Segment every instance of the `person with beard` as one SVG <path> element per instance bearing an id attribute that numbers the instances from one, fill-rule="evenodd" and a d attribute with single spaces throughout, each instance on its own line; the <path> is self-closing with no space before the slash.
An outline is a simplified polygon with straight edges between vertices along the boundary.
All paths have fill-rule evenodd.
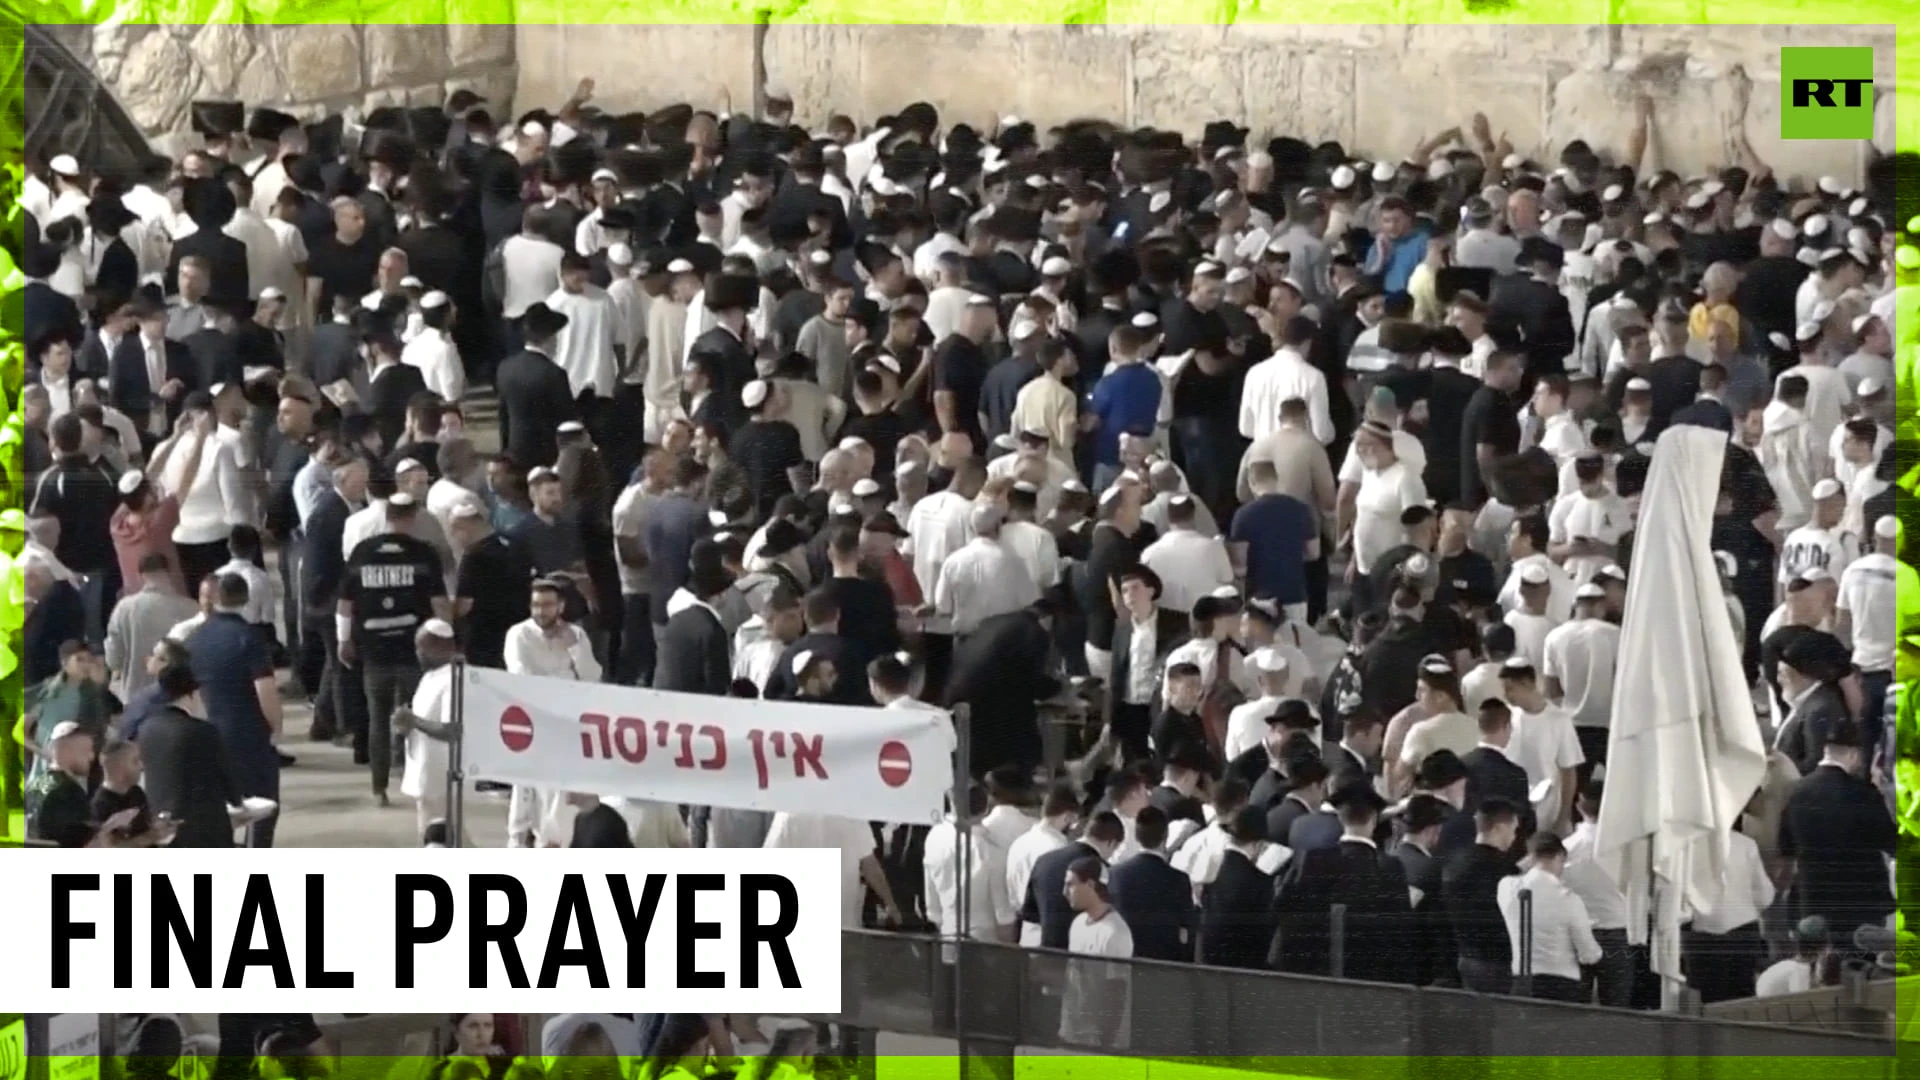
<path id="1" fill-rule="evenodd" d="M 810 657 L 812 666 L 830 665 L 832 670 L 846 673 L 846 677 L 819 681 L 826 696 L 811 699 L 842 705 L 871 705 L 866 681 L 856 676 L 866 665 L 853 642 L 841 634 L 842 614 L 834 594 L 824 589 L 817 589 L 805 595 L 803 608 L 807 633 L 786 646 L 775 666 L 764 693 L 767 700 L 803 700 L 806 687 L 799 670 L 801 657 Z"/>
<path id="2" fill-rule="evenodd" d="M 518 323 L 526 344 L 520 352 L 502 361 L 494 379 L 500 401 L 499 414 L 502 450 L 520 464 L 531 466 L 551 465 L 558 457 L 557 434 L 560 423 L 578 419 L 577 406 L 566 372 L 552 359 L 555 340 L 567 324 L 567 317 L 551 309 L 541 300 L 528 305 Z"/>
<path id="3" fill-rule="evenodd" d="M 731 686 L 730 638 L 714 605 L 733 584 L 732 576 L 721 566 L 717 544 L 703 538 L 692 543 L 683 573 L 684 585 L 667 593 L 655 586 L 655 600 L 665 594 L 666 623 L 656 628 L 657 655 L 653 689 L 725 697 Z M 661 560 L 657 556 L 652 561 L 657 567 Z"/>

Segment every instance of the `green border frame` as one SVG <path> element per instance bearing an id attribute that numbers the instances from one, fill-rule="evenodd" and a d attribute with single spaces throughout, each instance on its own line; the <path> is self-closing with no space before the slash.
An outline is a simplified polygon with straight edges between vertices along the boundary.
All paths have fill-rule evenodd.
<path id="1" fill-rule="evenodd" d="M 1897 146 L 1902 152 L 1920 152 L 1920 22 L 1912 0 L 1754 0 L 1737 6 L 1712 0 L 1588 0 L 1575 6 L 1544 0 L 1324 0 L 1310 4 L 1255 0 L 959 0 L 911 6 L 877 0 L 532 0 L 0 0 L 0 69 L 9 74 L 0 115 L 0 213 L 14 246 L 20 231 L 22 24 L 180 23 L 321 24 L 605 24 L 790 23 L 1095 24 L 1354 23 L 1500 25 L 1560 24 L 1576 13 L 1591 23 L 1713 25 L 1748 24 L 1896 26 Z M 1652 1057 L 1429 1059 L 1264 1059 L 1239 1066 L 1274 1075 L 1403 1079 L 1411 1069 L 1434 1080 L 1637 1080 L 1641 1078 L 1790 1076 L 1823 1079 L 1882 1077 L 1920 1051 L 1920 1027 L 1912 1023 L 1911 980 L 1901 992 L 1902 1038 L 1897 1057 L 1782 1059 L 1740 1057 L 1693 1060 Z M 1100 1077 L 1115 1080 L 1199 1080 L 1241 1071 L 1211 1058 L 1204 1062 L 1082 1057 L 1021 1058 L 1013 1074 L 1021 1080 Z M 0 300 L 10 312 L 0 323 L 0 387 L 5 393 L 5 424 L 16 425 L 22 362 L 13 260 L 0 247 Z M 960 1075 L 959 1058 L 913 1057 L 881 1061 L 877 1077 L 913 1080 Z M 0 508 L 20 506 L 18 444 L 0 444 Z M 18 671 L 0 678 L 0 722 L 12 725 L 20 704 Z M 343 1059 L 342 1076 L 385 1078 L 396 1060 Z M 20 613 L 0 589 L 0 625 L 17 631 Z M 1915 328 L 1903 328 L 1904 348 L 1914 348 Z M 32 1064 L 41 1065 L 59 1066 L 59 1059 L 40 1058 Z"/>

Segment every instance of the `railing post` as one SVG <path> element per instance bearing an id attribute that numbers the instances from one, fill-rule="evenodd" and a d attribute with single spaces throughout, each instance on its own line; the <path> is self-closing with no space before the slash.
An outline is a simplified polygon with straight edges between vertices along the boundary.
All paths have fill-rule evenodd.
<path id="1" fill-rule="evenodd" d="M 1532 950 L 1534 934 L 1533 907 L 1534 894 L 1530 888 L 1522 888 L 1518 893 L 1520 923 L 1518 969 L 1515 992 L 1519 996 L 1532 997 L 1533 963 Z"/>
<path id="2" fill-rule="evenodd" d="M 1347 912 L 1347 904 L 1337 903 L 1330 908 L 1329 931 L 1329 975 L 1336 979 L 1345 977 L 1345 947 Z"/>

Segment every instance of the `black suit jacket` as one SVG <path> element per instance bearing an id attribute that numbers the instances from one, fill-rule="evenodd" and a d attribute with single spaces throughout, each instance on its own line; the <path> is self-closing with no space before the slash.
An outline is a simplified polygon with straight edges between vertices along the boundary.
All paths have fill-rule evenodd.
<path id="1" fill-rule="evenodd" d="M 206 721 L 195 719 L 171 704 L 158 709 L 141 727 L 138 740 L 145 763 L 143 783 L 152 813 L 168 812 L 181 823 L 172 848 L 223 848 L 233 846 L 234 829 L 229 820 L 227 806 L 240 804 L 242 793 L 234 778 L 219 731 Z"/>
<path id="2" fill-rule="evenodd" d="M 698 356 L 712 362 L 713 381 L 709 402 L 726 403 L 738 402 L 743 388 L 757 377 L 754 358 L 741 340 L 725 327 L 716 326 L 700 335 L 691 345 L 688 352 L 689 361 Z M 716 405 L 716 418 L 728 423 L 735 418 L 720 411 L 725 405 Z M 730 438 L 735 426 L 729 423 L 728 433 Z"/>
<path id="3" fill-rule="evenodd" d="M 721 696 L 728 694 L 731 683 L 730 650 L 728 636 L 718 618 L 709 609 L 696 605 L 679 611 L 670 617 L 658 635 L 656 668 L 652 687 L 658 690 Z"/>
<path id="4" fill-rule="evenodd" d="M 190 255 L 198 255 L 207 261 L 210 269 L 208 299 L 215 301 L 245 300 L 251 297 L 249 273 L 246 248 L 243 242 L 216 229 L 200 227 L 193 233 L 174 242 L 165 276 L 164 288 L 167 296 L 178 295 L 178 268 L 182 259 Z"/>
<path id="5" fill-rule="evenodd" d="M 1402 842 L 1393 853 L 1400 864 L 1411 893 L 1410 980 L 1414 985 L 1457 985 L 1458 979 L 1451 925 L 1447 920 L 1442 893 L 1442 860 L 1408 842 Z"/>
<path id="6" fill-rule="evenodd" d="M 1781 855 L 1796 860 L 1797 874 L 1789 896 L 1795 920 L 1816 914 L 1825 918 L 1834 932 L 1846 938 L 1859 925 L 1883 920 L 1895 908 L 1883 857 L 1894 855 L 1898 829 L 1880 793 L 1870 782 L 1829 764 L 1815 768 L 1794 788 L 1781 815 L 1778 841 Z"/>
<path id="7" fill-rule="evenodd" d="M 309 344 L 309 371 L 316 385 L 323 388 L 338 381 L 351 379 L 354 372 L 364 366 L 359 354 L 359 338 L 350 324 L 328 321 L 314 327 Z"/>
<path id="8" fill-rule="evenodd" d="M 308 518 L 304 530 L 304 551 L 301 563 L 303 606 L 307 622 L 331 622 L 345 569 L 344 526 L 352 511 L 343 497 L 330 488 L 320 496 Z"/>
<path id="9" fill-rule="evenodd" d="M 1371 845 L 1343 840 L 1336 847 L 1296 853 L 1279 886 L 1275 905 L 1280 917 L 1280 967 L 1291 973 L 1330 975 L 1331 910 L 1334 905 L 1345 905 L 1345 978 L 1382 982 L 1402 982 L 1408 979 L 1406 943 L 1412 917 L 1405 874 L 1400 863 Z"/>
<path id="10" fill-rule="evenodd" d="M 1108 715 L 1112 716 L 1126 702 L 1126 691 L 1131 670 L 1132 617 L 1125 611 L 1118 614 L 1111 648 L 1112 652 L 1111 668 L 1106 688 L 1107 692 Z M 1191 618 L 1171 609 L 1157 608 L 1155 616 L 1155 662 L 1157 668 L 1163 667 L 1167 656 L 1190 637 Z M 1161 701 L 1157 679 L 1150 710 L 1157 714 Z"/>
<path id="11" fill-rule="evenodd" d="M 34 342 L 55 335 L 74 343 L 79 343 L 84 332 L 79 305 L 71 298 L 59 292 L 44 282 L 30 280 L 23 289 L 21 294 L 23 331 L 27 342 Z"/>
<path id="12" fill-rule="evenodd" d="M 1270 842 L 1288 844 L 1294 822 L 1319 810 L 1317 806 L 1311 806 L 1289 794 L 1284 796 L 1269 809 L 1267 816 L 1267 834 Z"/>
<path id="13" fill-rule="evenodd" d="M 1254 970 L 1268 969 L 1277 925 L 1274 909 L 1276 886 L 1274 876 L 1264 873 L 1239 850 L 1227 850 L 1214 880 L 1204 890 L 1197 952 L 1199 964 Z"/>
<path id="14" fill-rule="evenodd" d="M 138 332 L 123 335 L 107 361 L 103 374 L 107 377 L 109 404 L 126 414 L 136 427 L 144 432 L 152 410 L 164 407 L 169 424 L 179 415 L 185 394 L 178 395 L 169 404 L 158 397 L 160 387 L 151 385 L 146 363 L 145 343 Z M 159 346 L 163 352 L 164 377 L 168 380 L 178 379 L 185 385 L 191 386 L 195 377 L 195 363 L 189 348 L 182 343 L 163 339 Z"/>
<path id="15" fill-rule="evenodd" d="M 578 418 L 577 407 L 566 372 L 545 354 L 524 350 L 500 363 L 494 380 L 499 399 L 499 417 L 502 447 L 522 468 L 553 464 L 557 457 L 557 428 L 561 423 Z"/>
<path id="16" fill-rule="evenodd" d="M 859 662 L 847 639 L 838 634 L 809 633 L 789 644 L 780 654 L 763 694 L 767 700 L 793 700 L 798 697 L 800 689 L 793 672 L 793 661 L 804 651 L 832 662 L 839 675 L 830 701 L 835 704 L 857 706 L 873 705 L 863 664 Z"/>
<path id="17" fill-rule="evenodd" d="M 970 768 L 978 776 L 1006 764 L 1037 766 L 1042 760 L 1037 703 L 1055 695 L 1061 686 L 1047 669 L 1052 639 L 1030 611 L 1020 610 L 985 619 L 974 633 L 956 643 L 949 680 L 947 705 L 969 704 Z"/>
<path id="18" fill-rule="evenodd" d="M 1458 957 L 1505 965 L 1511 963 L 1511 945 L 1504 917 L 1496 902 L 1499 881 L 1518 872 L 1517 860 L 1509 854 L 1477 843 L 1471 847 L 1445 857 L 1442 869 L 1442 900 L 1445 913 L 1453 933 Z"/>
<path id="19" fill-rule="evenodd" d="M 1132 935 L 1135 958 L 1185 962 L 1192 958 L 1194 933 L 1197 928 L 1197 913 L 1193 903 L 1192 886 L 1188 875 L 1172 867 L 1164 855 L 1142 852 L 1123 861 L 1110 870 L 1108 884 L 1112 901 Z"/>
<path id="20" fill-rule="evenodd" d="M 1167 815 L 1169 823 L 1188 820 L 1203 828 L 1207 825 L 1203 803 L 1197 797 L 1181 795 L 1178 790 L 1165 784 L 1155 785 L 1149 796 L 1150 803 Z"/>
<path id="21" fill-rule="evenodd" d="M 1081 858 L 1097 857 L 1098 853 L 1092 846 L 1082 841 L 1076 841 L 1042 855 L 1035 862 L 1020 911 L 1021 921 L 1041 926 L 1041 944 L 1044 948 L 1067 949 L 1070 927 L 1076 914 L 1063 893 L 1069 868 Z"/>
<path id="22" fill-rule="evenodd" d="M 395 447 L 406 430 L 407 408 L 414 396 L 427 391 L 423 373 L 413 365 L 398 361 L 382 368 L 370 378 L 367 396 L 362 402 L 362 409 L 372 417 L 384 447 Z"/>
<path id="23" fill-rule="evenodd" d="M 1564 372 L 1564 361 L 1576 344 L 1569 303 L 1559 290 L 1526 274 L 1515 274 L 1496 281 L 1489 304 L 1489 323 L 1519 333 L 1528 361 L 1528 373 L 1534 375 Z"/>
<path id="24" fill-rule="evenodd" d="M 182 343 L 188 355 L 188 377 L 184 380 L 189 389 L 210 391 L 214 385 L 239 383 L 243 377 L 243 362 L 237 336 L 208 327 L 196 331 L 186 337 Z"/>
<path id="25" fill-rule="evenodd" d="M 1499 750 L 1481 745 L 1461 758 L 1469 774 L 1467 801 L 1467 809 L 1469 813 L 1487 799 L 1498 798 L 1510 801 L 1520 813 L 1522 836 L 1531 835 L 1537 824 L 1531 802 L 1528 779 L 1525 769 Z"/>

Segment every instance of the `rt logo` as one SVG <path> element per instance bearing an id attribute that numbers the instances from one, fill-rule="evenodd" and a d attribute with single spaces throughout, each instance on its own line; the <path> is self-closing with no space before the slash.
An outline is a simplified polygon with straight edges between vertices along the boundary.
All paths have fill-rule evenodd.
<path id="1" fill-rule="evenodd" d="M 1781 138 L 1789 140 L 1827 139 L 1872 139 L 1874 132 L 1874 64 L 1872 47 L 1781 47 L 1780 52 L 1781 74 Z"/>

